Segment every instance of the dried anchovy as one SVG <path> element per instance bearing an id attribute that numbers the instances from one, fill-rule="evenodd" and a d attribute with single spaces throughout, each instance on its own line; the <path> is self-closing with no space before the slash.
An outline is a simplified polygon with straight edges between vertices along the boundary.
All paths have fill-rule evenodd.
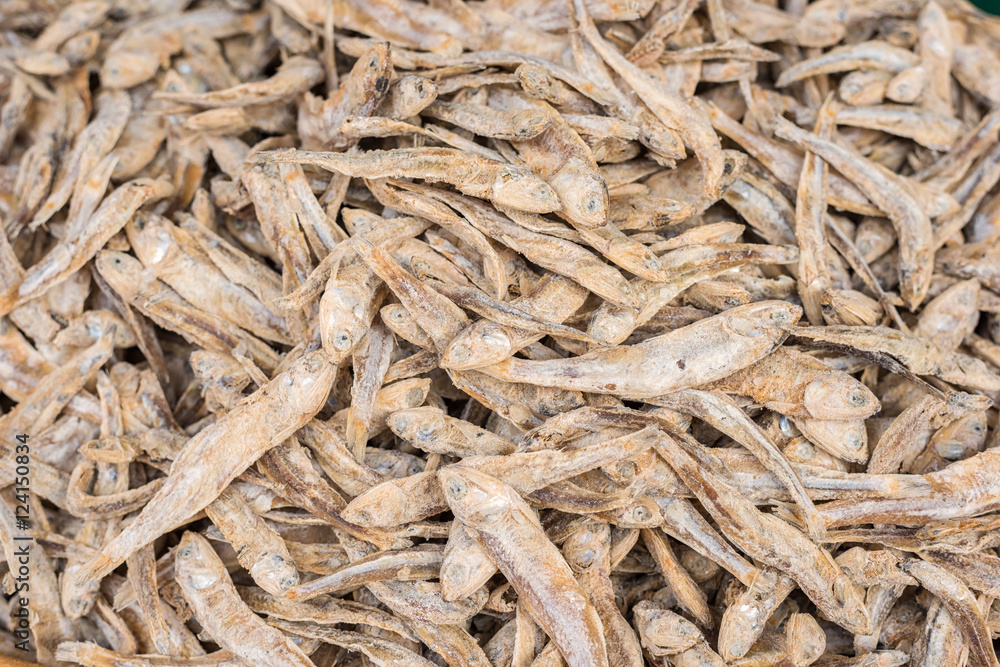
<path id="1" fill-rule="evenodd" d="M 0 583 L 11 601 L 0 621 L 0 664 L 119 666 L 251 665 L 517 667 L 940 665 L 999 667 L 994 646 L 1000 624 L 1000 208 L 1000 23 L 961 0 L 628 0 L 147 0 L 0 0 Z M 30 601 L 19 601 L 19 548 L 31 539 Z"/>

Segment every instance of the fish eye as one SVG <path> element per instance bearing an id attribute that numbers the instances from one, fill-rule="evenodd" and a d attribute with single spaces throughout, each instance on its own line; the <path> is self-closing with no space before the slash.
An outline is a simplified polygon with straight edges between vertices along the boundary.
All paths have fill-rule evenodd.
<path id="1" fill-rule="evenodd" d="M 866 402 L 866 398 L 863 392 L 857 390 L 852 392 L 849 399 L 852 404 L 856 406 L 863 406 Z"/>
<path id="2" fill-rule="evenodd" d="M 339 350 L 347 350 L 350 346 L 350 334 L 345 330 L 341 328 L 333 337 L 333 346 Z"/>
<path id="3" fill-rule="evenodd" d="M 615 472 L 622 477 L 627 479 L 634 478 L 638 473 L 638 467 L 634 461 L 628 460 L 624 460 L 618 462 L 615 466 Z"/>
<path id="4" fill-rule="evenodd" d="M 187 546 L 180 549 L 179 548 L 178 555 L 183 558 L 189 558 L 193 556 L 194 551 L 192 547 Z"/>
<path id="5" fill-rule="evenodd" d="M 639 506 L 634 509 L 632 514 L 634 521 L 642 523 L 648 521 L 652 518 L 652 514 L 649 509 L 643 506 Z"/>
<path id="6" fill-rule="evenodd" d="M 777 309 L 772 313 L 771 318 L 773 322 L 782 323 L 788 321 L 790 318 L 790 314 L 786 311 L 782 309 Z"/>
<path id="7" fill-rule="evenodd" d="M 447 485 L 447 491 L 453 498 L 462 498 L 467 492 L 466 484 L 460 480 L 452 478 Z"/>
<path id="8" fill-rule="evenodd" d="M 581 568 L 588 568 L 592 566 L 596 560 L 596 552 L 592 549 L 587 549 L 578 555 L 575 559 L 576 564 Z"/>

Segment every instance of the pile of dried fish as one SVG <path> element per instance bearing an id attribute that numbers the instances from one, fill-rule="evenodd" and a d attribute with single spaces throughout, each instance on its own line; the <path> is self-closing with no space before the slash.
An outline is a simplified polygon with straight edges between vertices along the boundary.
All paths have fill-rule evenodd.
<path id="1" fill-rule="evenodd" d="M 1000 23 L 959 0 L 260 0 L 0 0 L 0 583 L 7 598 L 0 616 L 0 661 L 111 667 L 333 665 L 395 667 L 890 666 L 999 667 L 993 642 L 1000 634 L 1000 148 Z"/>

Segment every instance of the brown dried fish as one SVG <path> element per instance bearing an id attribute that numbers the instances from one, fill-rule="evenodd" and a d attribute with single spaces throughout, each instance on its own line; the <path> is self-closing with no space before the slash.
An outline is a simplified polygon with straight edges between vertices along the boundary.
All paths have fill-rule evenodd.
<path id="1" fill-rule="evenodd" d="M 1000 22 L 961 0 L 536 0 L 281 0 L 250 2 L 0 0 L 0 421 L 8 433 L 0 448 L 0 585 L 11 600 L 0 628 L 0 664 L 13 653 L 30 663 L 139 666 L 259 664 L 502 667 L 689 665 L 995 665 L 1000 431 L 993 403 L 1000 397 Z M 32 538 L 30 614 L 24 617 L 16 549 Z"/>
<path id="2" fill-rule="evenodd" d="M 607 651 L 600 618 L 560 553 L 547 538 L 531 510 L 514 490 L 486 474 L 456 466 L 443 469 L 440 474 L 442 488 L 449 505 L 466 528 L 487 552 L 524 600 L 531 614 L 556 645 L 568 665 L 608 665 Z"/>
<path id="3" fill-rule="evenodd" d="M 173 473 L 141 515 L 101 551 L 77 577 L 82 582 L 110 572 L 136 549 L 150 542 L 205 507 L 243 470 L 256 458 L 307 422 L 322 407 L 336 369 L 321 350 L 303 356 L 286 370 L 188 443 L 172 467 Z M 288 421 L 279 429 L 260 432 L 261 420 L 279 414 Z M 212 461 L 210 468 L 203 465 L 205 460 Z M 285 405 L 292 409 L 285 414 Z"/>
<path id="4" fill-rule="evenodd" d="M 531 212 L 543 213 L 559 210 L 561 206 L 553 190 L 536 176 L 522 167 L 476 156 L 470 156 L 454 149 L 421 148 L 370 152 L 366 154 L 354 155 L 300 151 L 270 154 L 258 153 L 256 159 L 262 162 L 279 162 L 311 164 L 349 176 L 369 178 L 399 178 L 414 177 L 432 181 L 445 181 L 471 196 L 484 196 L 499 204 Z"/>
<path id="5" fill-rule="evenodd" d="M 801 310 L 787 303 L 774 301 L 738 307 L 670 333 L 653 338 L 634 346 L 621 346 L 612 350 L 591 352 L 579 357 L 549 361 L 528 361 L 512 359 L 484 368 L 483 372 L 505 380 L 638 398 L 651 397 L 687 387 L 701 385 L 730 374 L 769 353 L 800 317 Z"/>

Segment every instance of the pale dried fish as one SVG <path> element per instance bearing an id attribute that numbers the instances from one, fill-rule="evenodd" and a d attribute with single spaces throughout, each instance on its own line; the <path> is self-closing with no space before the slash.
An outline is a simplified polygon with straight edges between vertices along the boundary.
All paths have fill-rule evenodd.
<path id="1" fill-rule="evenodd" d="M 280 153 L 258 153 L 256 159 L 262 162 L 283 162 L 311 164 L 350 176 L 369 178 L 398 178 L 415 177 L 427 180 L 448 182 L 469 195 L 487 198 L 500 204 L 531 212 L 544 213 L 559 210 L 561 206 L 551 188 L 525 168 L 464 154 L 453 149 L 422 148 L 370 152 L 366 154 L 354 155 L 300 151 Z M 457 169 L 458 164 L 464 165 L 464 169 Z"/>

